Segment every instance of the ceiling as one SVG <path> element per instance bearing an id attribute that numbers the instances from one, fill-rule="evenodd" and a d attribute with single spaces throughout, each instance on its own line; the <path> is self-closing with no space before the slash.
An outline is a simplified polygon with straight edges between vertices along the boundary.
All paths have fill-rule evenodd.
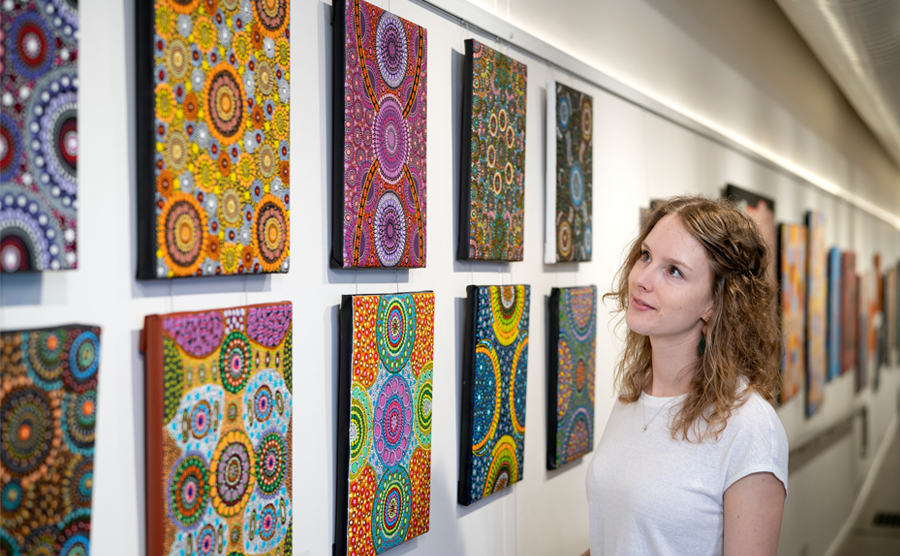
<path id="1" fill-rule="evenodd" d="M 865 123 L 871 130 L 898 168 L 900 168 L 900 0 L 775 0 L 807 43 Z"/>

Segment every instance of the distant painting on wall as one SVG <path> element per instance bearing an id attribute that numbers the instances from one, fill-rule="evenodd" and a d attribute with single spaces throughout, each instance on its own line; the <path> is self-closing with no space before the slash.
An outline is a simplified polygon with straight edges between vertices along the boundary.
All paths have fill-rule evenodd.
<path id="1" fill-rule="evenodd" d="M 425 29 L 363 0 L 336 0 L 334 4 L 336 25 L 334 35 L 333 219 L 331 265 L 337 267 L 424 267 L 426 263 L 426 233 L 427 33 Z"/>
<path id="2" fill-rule="evenodd" d="M 0 271 L 11 272 L 66 270 L 77 268 L 78 136 L 78 107 L 79 15 L 77 1 L 5 1 L 0 24 L 2 62 L 0 66 L 0 93 L 3 97 L 0 119 Z"/>
<path id="3" fill-rule="evenodd" d="M 293 534 L 292 523 L 292 307 L 289 302 L 198 312 L 146 316 L 142 340 L 146 369 L 147 507 L 147 556 L 183 554 L 291 554 Z"/>
<path id="4" fill-rule="evenodd" d="M 468 286 L 462 385 L 460 458 L 458 504 L 468 505 L 521 480 L 524 474 L 525 424 L 529 333 L 530 285 L 511 286 Z"/>
<path id="5" fill-rule="evenodd" d="M 290 154 L 290 0 L 252 1 L 147 0 L 136 2 L 137 30 L 136 37 L 138 229 L 138 279 L 288 272 L 289 265 Z"/>
<path id="6" fill-rule="evenodd" d="M 547 469 L 556 469 L 589 453 L 593 448 L 596 338 L 597 290 L 596 286 L 568 288 L 553 288 L 549 299 L 550 331 L 548 370 L 547 441 Z"/>
<path id="7" fill-rule="evenodd" d="M 846 373 L 855 366 L 857 356 L 858 320 L 858 277 L 856 273 L 855 252 L 851 251 L 844 251 L 841 257 L 841 286 L 840 290 L 841 296 L 841 335 L 842 351 L 841 374 Z"/>
<path id="8" fill-rule="evenodd" d="M 773 283 L 777 283 L 776 276 L 778 266 L 776 257 L 778 242 L 776 235 L 775 212 L 775 203 L 773 199 L 754 193 L 734 185 L 727 184 L 723 196 L 733 202 L 741 209 L 747 212 L 756 223 L 770 251 L 769 268 L 769 275 Z"/>
<path id="9" fill-rule="evenodd" d="M 548 264 L 567 261 L 590 261 L 592 249 L 593 171 L 593 97 L 552 80 L 547 86 L 547 150 L 545 240 L 544 262 Z"/>
<path id="10" fill-rule="evenodd" d="M 828 371 L 827 332 L 828 282 L 828 254 L 826 250 L 824 213 L 817 211 L 811 211 L 806 214 L 807 230 L 807 269 L 806 360 L 806 416 L 813 416 L 824 401 L 824 388 Z"/>
<path id="11" fill-rule="evenodd" d="M 858 275 L 858 328 L 856 388 L 857 392 L 866 387 L 868 383 L 868 363 L 871 359 L 869 356 L 869 347 L 871 330 L 869 325 L 870 311 L 871 269 Z"/>
<path id="12" fill-rule="evenodd" d="M 883 318 L 882 314 L 883 300 L 883 281 L 881 259 L 881 254 L 874 254 L 873 269 L 869 275 L 868 294 L 869 307 L 868 324 L 869 330 L 867 359 L 873 367 L 873 377 L 872 386 L 875 391 L 880 387 L 880 373 L 883 362 L 880 347 L 883 337 L 881 331 Z"/>
<path id="13" fill-rule="evenodd" d="M 461 156 L 458 260 L 523 260 L 525 160 L 527 69 L 525 65 L 473 39 L 465 40 L 466 50 L 464 69 L 463 115 Z"/>
<path id="14" fill-rule="evenodd" d="M 90 553 L 94 476 L 93 472 L 100 351 L 100 328 L 81 325 L 70 325 L 52 328 L 3 332 L 0 336 L 0 457 L 2 463 L 0 478 L 2 525 L 0 529 L 0 552 L 5 555 L 45 554 L 86 555 Z"/>
<path id="15" fill-rule="evenodd" d="M 833 246 L 828 253 L 828 280 L 827 333 L 827 352 L 828 356 L 827 363 L 828 373 L 827 377 L 829 381 L 840 375 L 842 362 L 842 343 L 841 339 L 842 331 L 841 309 L 842 303 L 841 289 L 842 279 L 841 275 L 842 267 L 842 254 L 838 246 Z"/>
<path id="16" fill-rule="evenodd" d="M 806 286 L 807 230 L 805 226 L 794 224 L 780 224 L 779 240 L 780 310 L 781 311 L 783 344 L 785 352 L 782 364 L 782 390 L 780 398 L 782 403 L 786 402 L 803 391 L 806 367 L 806 331 L 805 327 L 806 307 Z"/>
<path id="17" fill-rule="evenodd" d="M 340 363 L 339 367 L 337 473 L 334 555 L 378 555 L 427 532 L 430 524 L 431 447 L 433 385 L 434 295 L 430 291 L 410 294 L 343 296 L 340 318 Z"/>
<path id="18" fill-rule="evenodd" d="M 893 332 L 891 339 L 893 350 L 893 364 L 897 364 L 900 359 L 900 260 L 894 270 L 894 294 L 892 306 L 893 308 L 893 314 L 892 321 L 894 325 Z"/>

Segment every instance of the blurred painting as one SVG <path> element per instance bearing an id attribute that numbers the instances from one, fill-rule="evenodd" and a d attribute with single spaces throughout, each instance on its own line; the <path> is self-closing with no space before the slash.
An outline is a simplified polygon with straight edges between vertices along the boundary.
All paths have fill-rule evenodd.
<path id="1" fill-rule="evenodd" d="M 842 320 L 841 333 L 842 353 L 841 374 L 846 373 L 855 366 L 856 360 L 858 329 L 858 276 L 855 269 L 855 251 L 844 251 L 841 256 L 841 305 L 841 316 Z"/>
<path id="2" fill-rule="evenodd" d="M 770 251 L 769 268 L 769 276 L 775 283 L 777 270 L 776 259 L 776 249 L 777 243 L 775 217 L 775 201 L 769 198 L 746 190 L 731 184 L 727 184 L 723 195 L 741 209 L 747 212 L 756 223 Z"/>
<path id="3" fill-rule="evenodd" d="M 841 289 L 842 253 L 838 247 L 834 245 L 829 252 L 828 259 L 828 305 L 827 336 L 828 372 L 827 377 L 829 381 L 840 375 L 842 362 L 841 323 L 841 314 L 842 302 Z"/>
<path id="4" fill-rule="evenodd" d="M 784 404 L 803 390 L 806 365 L 806 332 L 805 328 L 806 306 L 806 226 L 797 224 L 780 224 L 779 249 L 780 305 L 784 351 L 782 363 L 782 389 L 780 399 Z"/>

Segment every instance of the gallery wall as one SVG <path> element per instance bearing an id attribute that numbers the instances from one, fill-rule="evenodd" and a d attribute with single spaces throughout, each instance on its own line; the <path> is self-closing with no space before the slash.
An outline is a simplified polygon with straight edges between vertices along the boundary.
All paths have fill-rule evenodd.
<path id="1" fill-rule="evenodd" d="M 900 257 L 900 235 L 894 226 L 760 161 L 708 139 L 589 84 L 563 68 L 552 66 L 413 0 L 381 0 L 374 3 L 428 29 L 428 263 L 426 269 L 343 271 L 329 268 L 331 217 L 331 6 L 315 0 L 292 2 L 291 170 L 295 199 L 291 216 L 292 267 L 289 274 L 147 282 L 134 280 L 136 261 L 133 0 L 120 3 L 92 3 L 81 6 L 79 269 L 72 272 L 6 276 L 0 282 L 0 327 L 8 329 L 81 322 L 103 326 L 98 409 L 92 541 L 94 555 L 145 554 L 143 363 L 137 349 L 145 315 L 286 300 L 294 303 L 294 555 L 330 555 L 333 538 L 338 307 L 342 294 L 435 291 L 434 404 L 430 532 L 393 550 L 391 554 L 577 555 L 588 546 L 587 506 L 584 491 L 585 460 L 552 472 L 545 469 L 547 302 L 551 287 L 596 284 L 602 292 L 608 289 L 624 249 L 636 232 L 639 209 L 652 199 L 687 192 L 715 195 L 729 182 L 776 199 L 776 220 L 801 223 L 805 210 L 821 210 L 826 216 L 828 244 L 856 250 L 858 271 L 867 271 L 876 252 L 889 264 Z M 463 53 L 466 38 L 476 38 L 528 64 L 524 262 L 515 263 L 468 263 L 455 260 Z M 466 285 L 531 284 L 532 302 L 524 480 L 509 489 L 467 507 L 456 505 L 462 337 Z M 851 374 L 827 384 L 824 408 L 811 420 L 804 417 L 802 397 L 778 409 L 791 443 L 801 443 L 863 404 L 870 408 L 869 456 L 859 458 L 857 433 L 844 439 L 791 477 L 780 554 L 822 554 L 844 521 L 895 413 L 900 374 L 893 368 L 883 372 L 880 390 L 855 393 Z M 900 192 L 883 177 L 897 171 L 844 150 L 824 133 L 761 93 L 752 80 L 691 38 L 678 19 L 655 10 L 653 2 L 635 2 L 636 8 L 612 8 L 604 25 L 635 24 L 635 17 L 652 17 L 655 28 L 672 41 L 665 43 L 667 72 L 691 71 L 699 50 L 711 66 L 733 72 L 734 102 L 727 113 L 756 113 L 773 123 L 752 137 L 809 169 L 900 216 Z M 544 197 L 544 104 L 546 81 L 555 79 L 594 95 L 594 251 L 591 263 L 546 265 L 542 262 Z M 612 370 L 620 344 L 602 309 L 598 326 L 595 444 L 613 404 Z M 537 36 L 541 21 L 553 22 L 553 9 L 510 3 L 503 15 L 514 21 L 521 12 L 523 29 Z M 707 114 L 721 128 L 743 133 L 753 124 Z M 650 55 L 632 58 L 635 74 L 653 74 L 656 61 Z M 675 96 L 700 107 L 704 91 L 674 87 Z M 501 21 L 486 12 L 474 11 L 486 26 Z"/>

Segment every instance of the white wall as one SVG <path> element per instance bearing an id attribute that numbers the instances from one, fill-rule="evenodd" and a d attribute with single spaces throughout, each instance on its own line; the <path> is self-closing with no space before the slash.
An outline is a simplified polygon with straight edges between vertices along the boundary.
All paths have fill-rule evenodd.
<path id="1" fill-rule="evenodd" d="M 726 181 L 776 197 L 778 220 L 799 221 L 807 208 L 826 211 L 829 240 L 857 252 L 859 271 L 870 266 L 874 251 L 890 262 L 900 257 L 900 237 L 895 229 L 820 192 L 595 88 L 511 49 L 509 54 L 528 64 L 525 262 L 508 264 L 475 264 L 455 261 L 459 131 L 463 42 L 468 36 L 505 48 L 409 0 L 380 0 L 376 3 L 429 29 L 429 100 L 428 267 L 420 270 L 346 272 L 328 269 L 331 175 L 330 5 L 314 0 L 292 1 L 292 168 L 294 201 L 291 218 L 292 270 L 286 275 L 139 282 L 135 280 L 135 201 L 133 0 L 118 3 L 83 3 L 81 41 L 79 271 L 2 277 L 0 327 L 10 329 L 74 322 L 94 323 L 103 326 L 92 536 L 93 555 L 143 554 L 145 544 L 143 416 L 143 362 L 137 351 L 144 315 L 284 300 L 295 303 L 295 467 L 294 499 L 295 555 L 330 555 L 333 536 L 338 302 L 342 294 L 434 290 L 436 303 L 431 532 L 395 549 L 390 554 L 575 555 L 587 548 L 587 510 L 583 487 L 586 461 L 552 472 L 545 471 L 546 299 L 551 287 L 595 284 L 605 291 L 637 226 L 638 208 L 652 198 L 689 191 L 715 195 Z M 509 490 L 465 508 L 456 504 L 460 366 L 465 286 L 469 284 L 528 283 L 533 287 L 524 480 Z M 542 264 L 544 84 L 554 78 L 595 94 L 595 262 L 552 266 Z M 782 541 L 782 554 L 820 554 L 845 516 L 870 461 L 855 458 L 855 440 L 847 439 L 792 477 Z M 753 79 L 731 69 L 734 114 L 756 109 L 776 123 L 766 134 L 773 148 L 796 142 L 786 153 L 823 175 L 833 171 L 834 158 L 857 192 L 900 214 L 899 194 L 877 180 L 886 170 L 835 147 L 786 111 L 760 104 Z M 666 51 L 666 73 L 674 80 L 689 82 L 705 65 L 712 79 L 725 64 L 695 43 L 689 33 L 645 1 L 579 3 L 604 31 L 645 18 L 650 26 L 643 35 L 662 42 L 633 60 L 635 72 L 645 76 L 655 72 L 654 49 Z M 799 397 L 778 411 L 794 443 L 843 416 L 850 408 L 865 403 L 872 407 L 871 447 L 878 446 L 893 411 L 900 373 L 886 371 L 879 393 L 853 394 L 850 375 L 828 384 L 823 412 L 807 421 Z M 619 343 L 599 326 L 596 442 L 613 402 L 611 373 Z M 523 2 L 509 5 L 508 15 L 534 34 L 578 15 Z M 577 54 L 576 39 L 602 41 L 600 34 L 583 27 L 577 34 L 563 33 Z M 610 48 L 629 50 L 639 39 L 620 31 Z M 700 104 L 701 87 L 681 95 Z M 735 122 L 724 117 L 717 121 L 727 127 Z"/>

